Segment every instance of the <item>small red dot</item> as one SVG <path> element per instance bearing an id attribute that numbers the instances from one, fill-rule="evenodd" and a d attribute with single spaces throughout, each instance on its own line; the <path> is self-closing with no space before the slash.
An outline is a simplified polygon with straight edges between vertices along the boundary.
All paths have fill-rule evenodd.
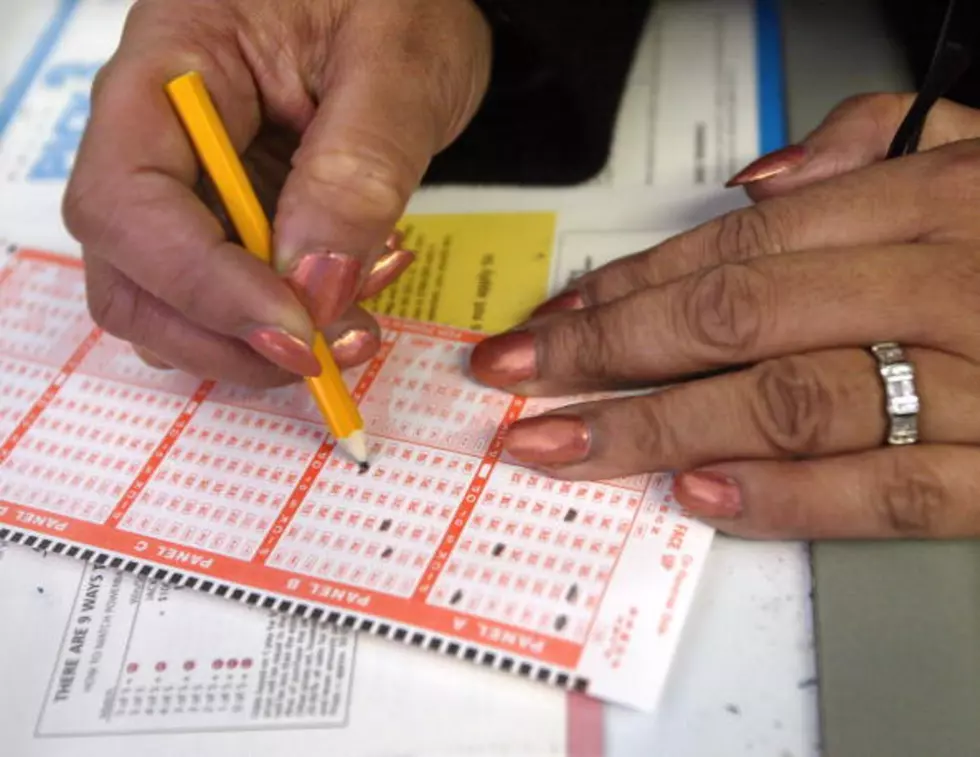
<path id="1" fill-rule="evenodd" d="M 126 670 L 128 673 L 133 674 L 137 672 L 139 667 L 137 663 L 132 662 L 127 665 Z"/>
<path id="2" fill-rule="evenodd" d="M 167 669 L 167 665 L 166 663 L 161 661 L 162 662 L 158 662 L 155 666 L 155 670 L 158 672 L 163 672 Z"/>
<path id="3" fill-rule="evenodd" d="M 246 670 L 252 668 L 253 661 L 249 658 L 244 658 L 241 663 L 241 667 Z"/>
<path id="4" fill-rule="evenodd" d="M 237 668 L 238 666 L 238 660 L 233 658 L 228 660 L 227 665 L 228 669 L 233 670 Z"/>
<path id="5" fill-rule="evenodd" d="M 217 670 L 221 670 L 224 665 L 224 661 L 217 659 L 212 662 L 212 669 Z"/>
<path id="6" fill-rule="evenodd" d="M 184 663 L 183 667 L 185 671 L 191 671 L 195 669 L 196 663 L 192 660 L 188 660 Z"/>

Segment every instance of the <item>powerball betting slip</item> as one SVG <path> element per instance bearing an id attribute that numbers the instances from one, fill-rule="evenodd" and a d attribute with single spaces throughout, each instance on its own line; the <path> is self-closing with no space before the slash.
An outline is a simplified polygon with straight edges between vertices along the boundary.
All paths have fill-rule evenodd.
<path id="1" fill-rule="evenodd" d="M 345 375 L 372 439 L 373 466 L 364 476 L 337 451 L 303 385 L 261 393 L 147 368 L 126 345 L 95 328 L 86 310 L 83 275 L 78 261 L 25 250 L 0 270 L 0 538 L 166 581 L 251 605 L 317 619 L 644 710 L 656 704 L 711 541 L 712 530 L 686 517 L 671 500 L 666 474 L 597 483 L 556 481 L 507 462 L 500 441 L 509 422 L 556 406 L 479 387 L 465 375 L 466 354 L 479 335 L 430 324 L 383 317 L 383 348 L 372 362 Z"/>

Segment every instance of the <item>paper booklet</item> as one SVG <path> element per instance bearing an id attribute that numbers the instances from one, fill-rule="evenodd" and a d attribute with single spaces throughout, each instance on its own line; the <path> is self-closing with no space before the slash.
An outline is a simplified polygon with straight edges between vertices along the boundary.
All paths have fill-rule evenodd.
<path id="1" fill-rule="evenodd" d="M 405 319 L 382 317 L 383 347 L 371 363 L 345 374 L 372 441 L 373 468 L 364 476 L 334 446 L 302 385 L 260 393 L 148 368 L 121 342 L 95 328 L 85 307 L 83 274 L 78 260 L 24 250 L 0 271 L 0 538 L 216 595 L 224 599 L 327 622 L 526 678 L 642 709 L 654 708 L 711 540 L 712 530 L 686 517 L 671 499 L 667 474 L 596 483 L 557 481 L 513 464 L 501 451 L 501 435 L 512 421 L 566 403 L 523 398 L 478 386 L 465 373 L 466 353 L 479 338 L 477 333 Z"/>

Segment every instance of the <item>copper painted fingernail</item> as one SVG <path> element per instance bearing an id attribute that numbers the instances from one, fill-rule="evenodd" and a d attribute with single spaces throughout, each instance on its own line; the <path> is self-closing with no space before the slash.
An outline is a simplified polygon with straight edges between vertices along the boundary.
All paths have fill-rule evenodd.
<path id="1" fill-rule="evenodd" d="M 298 289 L 298 293 L 314 321 L 315 325 L 321 328 L 330 324 L 345 311 L 353 303 L 361 270 L 361 263 L 354 258 L 336 253 L 310 253 L 299 260 L 293 268 L 289 278 Z"/>
<path id="2" fill-rule="evenodd" d="M 534 378 L 537 370 L 534 337 L 529 331 L 514 331 L 486 339 L 476 346 L 470 356 L 470 369 L 474 378 L 489 386 L 502 388 L 514 385 Z"/>
<path id="3" fill-rule="evenodd" d="M 510 428 L 504 440 L 504 450 L 521 462 L 537 465 L 565 465 L 582 461 L 588 456 L 590 445 L 590 435 L 588 427 L 582 419 L 574 416 L 549 415 L 519 421 Z"/>
<path id="4" fill-rule="evenodd" d="M 380 347 L 380 342 L 377 336 L 370 331 L 359 329 L 352 329 L 345 332 L 331 344 L 331 351 L 338 364 L 342 367 L 350 367 L 358 365 L 372 358 Z"/>
<path id="5" fill-rule="evenodd" d="M 376 262 L 368 275 L 358 299 L 368 299 L 375 296 L 388 287 L 404 273 L 416 259 L 413 251 L 398 249 L 386 253 Z"/>
<path id="6" fill-rule="evenodd" d="M 742 505 L 740 488 L 734 479 L 711 471 L 681 473 L 675 480 L 673 490 L 676 500 L 694 515 L 709 518 L 733 518 L 741 513 Z"/>
<path id="7" fill-rule="evenodd" d="M 807 154 L 804 147 L 797 145 L 793 145 L 775 151 L 759 158 L 741 170 L 724 185 L 729 188 L 746 185 L 776 176 L 798 167 L 806 160 Z"/>
<path id="8" fill-rule="evenodd" d="M 399 250 L 401 248 L 404 241 L 404 234 L 396 229 L 388 237 L 386 241 L 386 248 L 391 251 Z"/>
<path id="9" fill-rule="evenodd" d="M 166 371 L 173 370 L 173 366 L 168 363 L 152 351 L 142 347 L 134 346 L 133 349 L 135 354 L 148 366 L 157 370 Z"/>
<path id="10" fill-rule="evenodd" d="M 290 372 L 304 376 L 318 376 L 321 372 L 321 367 L 310 346 L 300 339 L 277 327 L 260 327 L 251 332 L 246 341 L 254 350 L 270 361 Z"/>
<path id="11" fill-rule="evenodd" d="M 584 306 L 584 300 L 579 292 L 572 290 L 557 295 L 547 300 L 536 308 L 530 315 L 534 318 L 555 313 L 582 309 Z"/>

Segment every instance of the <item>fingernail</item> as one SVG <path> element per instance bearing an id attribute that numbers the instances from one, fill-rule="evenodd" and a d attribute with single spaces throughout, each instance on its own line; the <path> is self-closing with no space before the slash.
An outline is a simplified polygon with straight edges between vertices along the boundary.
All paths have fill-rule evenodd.
<path id="1" fill-rule="evenodd" d="M 321 328 L 330 324 L 350 306 L 354 299 L 361 268 L 360 262 L 354 258 L 336 253 L 311 253 L 300 259 L 293 268 L 289 278 L 299 290 L 299 294 L 316 325 Z"/>
<path id="2" fill-rule="evenodd" d="M 404 234 L 396 229 L 388 237 L 386 241 L 386 246 L 388 250 L 393 251 L 401 249 L 404 241 Z"/>
<path id="3" fill-rule="evenodd" d="M 741 186 L 777 176 L 800 166 L 808 158 L 804 147 L 797 145 L 793 145 L 775 151 L 763 156 L 751 163 L 736 174 L 724 185 L 729 188 Z"/>
<path id="4" fill-rule="evenodd" d="M 522 420 L 512 425 L 504 440 L 504 447 L 507 453 L 522 462 L 540 465 L 563 465 L 583 461 L 588 454 L 590 446 L 590 436 L 589 429 L 580 417 L 551 415 Z"/>
<path id="5" fill-rule="evenodd" d="M 331 351 L 338 364 L 342 367 L 350 367 L 358 365 L 372 358 L 380 347 L 380 342 L 377 336 L 369 331 L 358 329 L 352 329 L 345 332 L 331 344 Z"/>
<path id="6" fill-rule="evenodd" d="M 489 386 L 498 387 L 507 387 L 534 378 L 536 374 L 536 354 L 533 334 L 527 331 L 514 331 L 486 339 L 475 346 L 470 358 L 470 368 L 474 378 Z"/>
<path id="7" fill-rule="evenodd" d="M 286 370 L 304 376 L 318 376 L 321 371 L 320 365 L 310 346 L 298 338 L 277 327 L 262 327 L 254 330 L 246 339 L 247 343 L 262 356 Z"/>
<path id="8" fill-rule="evenodd" d="M 396 249 L 384 254 L 375 264 L 368 275 L 359 295 L 359 299 L 369 299 L 384 290 L 400 277 L 415 260 L 415 254 L 410 250 Z"/>
<path id="9" fill-rule="evenodd" d="M 157 370 L 166 371 L 173 370 L 173 366 L 168 363 L 152 351 L 142 347 L 134 346 L 133 349 L 135 354 L 148 366 Z"/>
<path id="10" fill-rule="evenodd" d="M 707 471 L 683 473 L 676 477 L 673 487 L 673 492 L 677 501 L 694 515 L 710 518 L 731 518 L 737 516 L 742 510 L 741 494 L 737 482 L 731 478 L 718 473 Z"/>
<path id="11" fill-rule="evenodd" d="M 579 292 L 572 290 L 560 294 L 546 301 L 537 307 L 531 314 L 532 318 L 564 311 L 578 310 L 584 308 L 584 300 Z"/>

